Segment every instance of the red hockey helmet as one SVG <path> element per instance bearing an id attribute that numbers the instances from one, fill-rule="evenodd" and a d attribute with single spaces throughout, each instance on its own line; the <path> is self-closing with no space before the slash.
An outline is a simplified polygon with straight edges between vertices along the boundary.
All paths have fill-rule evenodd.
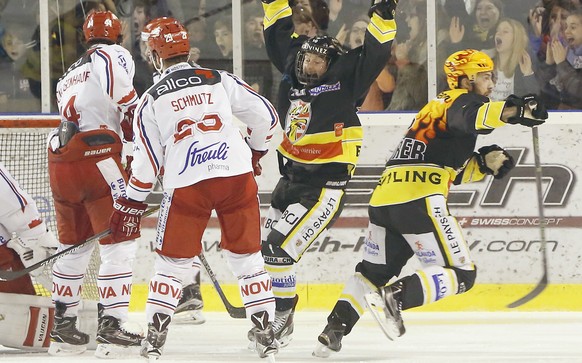
<path id="1" fill-rule="evenodd" d="M 156 52 L 161 59 L 167 59 L 179 56 L 188 55 L 190 50 L 189 37 L 185 28 L 179 23 L 170 22 L 172 23 L 163 22 L 153 28 L 148 39 L 148 44 L 152 52 Z"/>
<path id="2" fill-rule="evenodd" d="M 153 19 L 146 24 L 143 29 L 141 33 L 141 40 L 145 42 L 147 42 L 148 39 L 153 29 L 157 26 L 161 24 L 168 23 L 175 23 L 181 25 L 175 18 L 171 17 L 159 17 Z"/>
<path id="3" fill-rule="evenodd" d="M 121 34 L 121 22 L 111 11 L 92 11 L 87 17 L 83 25 L 83 31 L 86 43 L 87 42 L 98 39 L 103 40 L 108 40 L 117 43 Z"/>

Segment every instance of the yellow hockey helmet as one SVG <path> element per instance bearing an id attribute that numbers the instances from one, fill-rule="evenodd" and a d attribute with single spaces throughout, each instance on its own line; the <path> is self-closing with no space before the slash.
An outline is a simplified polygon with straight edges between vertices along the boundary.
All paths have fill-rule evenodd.
<path id="1" fill-rule="evenodd" d="M 494 67 L 494 64 L 492 60 L 486 53 L 476 50 L 470 49 L 460 51 L 456 52 L 449 56 L 445 62 L 444 69 L 450 89 L 454 89 L 459 88 L 459 80 L 462 76 L 466 76 L 473 83 L 477 74 L 483 72 L 493 71 Z"/>

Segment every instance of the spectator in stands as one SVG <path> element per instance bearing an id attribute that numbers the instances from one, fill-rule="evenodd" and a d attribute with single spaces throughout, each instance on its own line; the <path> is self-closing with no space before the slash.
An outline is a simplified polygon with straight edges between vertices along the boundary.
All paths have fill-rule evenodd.
<path id="1" fill-rule="evenodd" d="M 449 31 L 450 39 L 450 43 L 447 48 L 449 54 L 459 50 L 468 48 L 482 50 L 490 49 L 494 48 L 494 35 L 497 24 L 499 20 L 503 15 L 503 4 L 501 0 L 477 0 L 474 10 L 470 17 L 471 21 L 466 25 L 464 25 L 463 12 L 453 15 L 451 21 Z"/>
<path id="2" fill-rule="evenodd" d="M 495 35 L 495 49 L 491 55 L 496 66 L 495 69 L 497 81 L 493 90 L 489 97 L 494 101 L 498 101 L 506 99 L 509 95 L 514 94 L 520 95 L 530 93 L 539 94 L 540 88 L 539 84 L 535 76 L 531 57 L 528 52 L 528 39 L 526 31 L 524 27 L 519 21 L 509 18 L 504 18 L 499 23 Z"/>
<path id="3" fill-rule="evenodd" d="M 564 33 L 564 45 L 562 40 L 558 37 L 552 38 L 547 48 L 545 64 L 540 67 L 540 78 L 546 86 L 554 88 L 559 96 L 559 102 L 556 108 L 561 109 L 582 109 L 582 9 L 575 9 L 566 19 L 566 27 Z"/>

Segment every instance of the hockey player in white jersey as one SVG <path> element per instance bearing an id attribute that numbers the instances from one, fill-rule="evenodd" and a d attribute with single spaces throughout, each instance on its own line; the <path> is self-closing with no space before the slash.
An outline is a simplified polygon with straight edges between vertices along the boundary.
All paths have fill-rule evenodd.
<path id="1" fill-rule="evenodd" d="M 62 123 L 49 142 L 49 175 L 55 206 L 61 249 L 78 244 L 90 237 L 109 228 L 109 221 L 115 197 L 125 195 L 127 175 L 121 162 L 122 139 L 132 140 L 130 121 L 138 98 L 133 86 L 134 62 L 129 52 L 119 45 L 121 38 L 121 22 L 110 11 L 89 13 L 83 25 L 83 32 L 89 49 L 66 71 L 57 84 L 56 95 Z M 137 352 L 143 338 L 140 334 L 131 333 L 124 328 L 127 321 L 132 279 L 132 266 L 137 246 L 134 240 L 117 243 L 109 236 L 99 240 L 101 261 L 97 283 L 100 297 L 96 356 L 109 358 L 131 352 L 131 346 Z M 94 244 L 90 243 L 59 259 L 53 266 L 53 297 L 56 309 L 54 326 L 51 333 L 50 355 L 81 354 L 85 349 L 90 337 L 75 326 L 80 299 L 80 290 Z"/>
<path id="2" fill-rule="evenodd" d="M 190 272 L 184 276 L 183 283 L 182 295 L 177 306 L 172 320 L 177 323 L 196 324 L 203 324 L 206 320 L 202 312 L 204 304 L 200 286 L 200 275 L 201 261 L 197 255 L 192 262 L 192 268 Z M 141 40 L 145 49 L 145 53 L 149 56 L 150 50 L 147 42 L 151 31 L 158 25 L 165 23 L 179 23 L 175 18 L 169 17 L 160 17 L 153 19 L 147 23 L 141 33 Z M 160 74 L 157 70 L 153 72 L 153 83 L 156 83 L 160 78 Z M 195 67 L 200 66 L 190 60 L 189 63 Z"/>
<path id="3" fill-rule="evenodd" d="M 110 226 L 114 239 L 119 242 L 139 235 L 141 218 L 147 206 L 144 201 L 151 191 L 163 167 L 164 196 L 159 214 L 155 274 L 150 281 L 146 311 L 148 334 L 141 354 L 154 360 L 161 355 L 173 314 L 181 294 L 183 276 L 190 271 L 193 258 L 201 252 L 201 240 L 212 210 L 216 211 L 221 227 L 221 247 L 226 255 L 230 268 L 239 281 L 242 300 L 252 324 L 259 356 L 272 358 L 279 349 L 272 328 L 275 307 L 270 276 L 266 272 L 260 249 L 260 217 L 256 182 L 253 176 L 261 173 L 259 160 L 267 151 L 270 138 L 278 123 L 278 118 L 272 105 L 238 77 L 223 71 L 192 67 L 188 62 L 189 47 L 188 34 L 182 25 L 174 23 L 160 25 L 153 29 L 148 40 L 153 64 L 161 72 L 161 79 L 143 94 L 136 109 L 134 121 L 135 132 L 133 173 L 128 186 L 127 197 L 117 198 Z M 249 137 L 245 140 L 233 117 L 246 124 Z"/>

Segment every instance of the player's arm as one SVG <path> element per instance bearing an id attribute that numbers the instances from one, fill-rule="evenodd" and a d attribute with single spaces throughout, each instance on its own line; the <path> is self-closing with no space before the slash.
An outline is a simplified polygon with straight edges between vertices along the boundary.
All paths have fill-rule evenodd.
<path id="1" fill-rule="evenodd" d="M 270 60 L 273 64 L 281 73 L 285 73 L 285 68 L 288 55 L 292 51 L 294 42 L 297 42 L 298 37 L 294 32 L 294 27 L 292 19 L 292 10 L 289 4 L 288 0 L 263 0 L 264 17 L 263 21 L 264 29 L 264 35 L 266 50 Z"/>
<path id="2" fill-rule="evenodd" d="M 385 65 L 387 60 L 390 56 L 393 41 L 396 35 L 397 27 L 394 17 L 398 0 L 376 0 L 369 10 L 370 21 L 367 27 L 363 46 L 349 51 L 346 55 L 345 59 L 350 61 L 344 63 L 345 73 L 352 73 L 354 97 L 358 98 L 365 94 L 374 80 L 375 80 Z"/>
<path id="3" fill-rule="evenodd" d="M 454 184 L 456 185 L 464 183 L 476 182 L 481 180 L 487 175 L 492 175 L 494 178 L 499 179 L 504 178 L 515 165 L 513 157 L 502 148 L 494 144 L 495 145 L 484 146 L 474 153 L 467 161 L 461 171 L 454 180 Z"/>
<path id="4" fill-rule="evenodd" d="M 247 84 L 242 80 L 236 76 L 225 72 L 221 72 L 222 83 L 230 100 L 233 115 L 242 122 L 247 125 L 247 142 L 252 152 L 252 161 L 255 175 L 261 175 L 262 169 L 258 161 L 267 153 L 270 140 L 279 122 L 277 113 L 273 105 L 264 97 L 256 92 Z"/>

